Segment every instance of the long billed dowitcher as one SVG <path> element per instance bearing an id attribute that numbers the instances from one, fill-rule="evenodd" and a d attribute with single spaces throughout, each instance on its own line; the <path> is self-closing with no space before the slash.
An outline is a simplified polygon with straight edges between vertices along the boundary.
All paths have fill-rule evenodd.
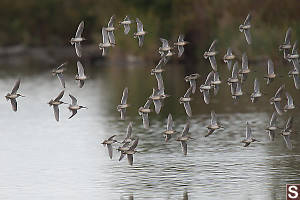
<path id="1" fill-rule="evenodd" d="M 149 128 L 149 113 L 153 111 L 150 108 L 150 104 L 151 106 L 152 100 L 150 99 L 148 99 L 144 106 L 139 108 L 138 111 L 139 115 L 142 116 L 143 124 L 144 128 L 147 129 Z"/>
<path id="2" fill-rule="evenodd" d="M 100 144 L 103 144 L 103 146 L 107 146 L 110 159 L 112 159 L 113 155 L 113 153 L 112 144 L 118 141 L 113 138 L 117 135 L 114 135 L 110 137 L 106 140 L 105 140 Z"/>
<path id="3" fill-rule="evenodd" d="M 189 82 L 190 86 L 192 89 L 192 93 L 194 94 L 196 90 L 196 80 L 201 76 L 197 73 L 193 74 L 192 74 L 185 77 L 184 80 L 187 82 Z"/>
<path id="4" fill-rule="evenodd" d="M 102 43 L 99 43 L 98 48 L 99 46 L 99 48 L 102 52 L 102 56 L 108 55 L 107 54 L 108 50 L 109 47 L 113 47 L 115 44 L 110 43 L 107 30 L 103 27 L 102 30 Z"/>
<path id="5" fill-rule="evenodd" d="M 129 148 L 129 149 L 124 151 L 124 154 L 126 154 L 128 159 L 129 164 L 132 165 L 133 165 L 133 156 L 137 151 L 135 150 L 138 144 L 139 140 L 138 136 L 133 143 Z"/>
<path id="6" fill-rule="evenodd" d="M 211 45 L 208 51 L 205 52 L 203 56 L 204 56 L 205 60 L 206 59 L 208 58 L 210 62 L 211 66 L 213 70 L 213 71 L 217 71 L 217 65 L 215 56 L 217 53 L 216 49 L 215 51 L 215 45 L 216 47 L 217 40 L 214 40 Z"/>
<path id="7" fill-rule="evenodd" d="M 190 105 L 190 101 L 193 99 L 190 97 L 192 89 L 193 88 L 189 87 L 186 92 L 184 96 L 179 98 L 179 103 L 181 104 L 183 103 L 185 110 L 185 111 L 188 116 L 188 117 L 192 117 L 192 110 Z"/>
<path id="8" fill-rule="evenodd" d="M 68 118 L 70 119 L 76 114 L 78 110 L 82 108 L 86 108 L 87 110 L 87 107 L 78 105 L 77 103 L 77 99 L 73 96 L 70 94 L 69 93 L 69 97 L 70 97 L 72 101 L 68 108 L 69 108 L 69 109 L 72 113 L 72 115 Z"/>
<path id="9" fill-rule="evenodd" d="M 221 126 L 217 119 L 215 111 L 211 111 L 211 120 L 209 125 L 207 126 L 208 132 L 205 136 L 206 137 L 208 137 L 210 135 L 216 130 L 223 128 L 223 126 Z"/>
<path id="10" fill-rule="evenodd" d="M 277 120 L 278 116 L 276 110 L 275 113 L 274 111 L 270 120 L 269 125 L 266 129 L 266 130 L 268 133 L 269 137 L 271 141 L 274 141 L 275 136 L 275 132 L 277 129 Z"/>
<path id="11" fill-rule="evenodd" d="M 145 36 L 147 32 L 145 31 L 144 31 L 142 22 L 137 18 L 136 19 L 137 27 L 137 31 L 138 32 L 134 33 L 134 38 L 138 38 L 139 43 L 139 47 L 142 47 L 144 42 L 144 36 Z"/>
<path id="12" fill-rule="evenodd" d="M 181 136 L 178 136 L 176 140 L 176 141 L 180 141 L 181 143 L 182 150 L 185 156 L 187 155 L 187 142 L 189 139 L 193 139 L 190 136 L 189 131 L 190 127 L 190 123 L 188 120 L 182 132 Z"/>
<path id="13" fill-rule="evenodd" d="M 18 79 L 15 83 L 15 84 L 11 92 L 12 93 L 7 93 L 6 97 L 5 95 L 6 100 L 10 100 L 12 107 L 13 111 L 15 111 L 16 113 L 17 109 L 17 103 L 16 99 L 19 97 L 26 97 L 18 93 L 17 92 L 20 86 L 20 79 Z"/>
<path id="14" fill-rule="evenodd" d="M 52 75 L 57 75 L 58 78 L 60 82 L 63 87 L 64 89 L 65 87 L 65 82 L 63 74 L 64 70 L 65 71 L 67 70 L 63 67 L 68 63 L 66 62 L 62 64 L 55 69 L 52 70 Z"/>
<path id="15" fill-rule="evenodd" d="M 292 110 L 296 108 L 294 104 L 292 96 L 287 92 L 286 91 L 285 95 L 286 93 L 287 103 L 284 107 L 284 111 L 287 112 L 288 110 Z"/>
<path id="16" fill-rule="evenodd" d="M 244 23 L 239 26 L 239 31 L 244 33 L 247 43 L 250 45 L 252 41 L 250 30 L 251 26 L 251 14 L 249 13 L 246 18 L 244 22 Z"/>
<path id="17" fill-rule="evenodd" d="M 126 87 L 123 91 L 123 93 L 120 104 L 117 107 L 117 111 L 119 111 L 121 116 L 121 120 L 125 120 L 126 109 L 129 107 L 129 104 L 127 104 L 128 94 L 128 88 Z"/>
<path id="18" fill-rule="evenodd" d="M 178 50 L 178 57 L 181 57 L 184 51 L 184 46 L 190 43 L 186 41 L 184 41 L 184 35 L 182 34 L 180 34 L 176 43 L 174 43 L 174 46 L 177 46 Z"/>
<path id="19" fill-rule="evenodd" d="M 52 99 L 48 102 L 49 106 L 53 106 L 54 112 L 54 114 L 56 121 L 59 121 L 59 108 L 58 106 L 62 104 L 68 104 L 62 101 L 61 102 L 61 98 L 62 98 L 64 94 L 64 90 L 62 90 L 57 97 L 53 100 Z"/>
<path id="20" fill-rule="evenodd" d="M 124 34 L 128 35 L 126 34 L 128 34 L 130 30 L 130 26 L 132 22 L 132 19 L 131 21 L 129 16 L 126 16 L 123 21 L 119 22 L 119 24 L 124 26 Z"/>
<path id="21" fill-rule="evenodd" d="M 248 58 L 246 53 L 243 53 L 242 58 L 242 67 L 239 71 L 239 73 L 241 77 L 241 81 L 242 83 L 246 81 L 247 77 L 247 76 L 250 72 L 250 70 L 248 66 Z"/>
<path id="22" fill-rule="evenodd" d="M 268 59 L 267 68 L 267 73 L 268 71 L 267 75 L 264 76 L 265 79 L 267 79 L 267 85 L 268 85 L 275 79 L 276 75 L 274 71 L 274 64 L 272 60 L 270 59 Z"/>
<path id="23" fill-rule="evenodd" d="M 246 122 L 246 138 L 241 141 L 243 144 L 244 142 L 244 147 L 246 147 L 250 145 L 251 143 L 256 141 L 259 142 L 259 141 L 255 139 L 252 135 L 252 131 L 250 126 L 248 122 Z"/>
<path id="24" fill-rule="evenodd" d="M 232 49 L 230 48 L 228 48 L 226 53 L 223 58 L 224 62 L 225 64 L 226 62 L 229 71 L 231 71 L 231 69 L 232 63 L 235 58 L 235 56 L 232 52 Z"/>
<path id="25" fill-rule="evenodd" d="M 291 41 L 291 34 L 292 28 L 291 30 L 290 26 L 286 32 L 284 43 L 279 46 L 279 50 L 283 50 L 284 55 L 284 59 L 287 59 L 288 50 L 292 48 Z"/>
<path id="26" fill-rule="evenodd" d="M 115 39 L 114 33 L 113 31 L 115 30 L 114 23 L 115 19 L 115 15 L 111 16 L 111 17 L 106 28 L 104 29 L 106 30 L 108 34 L 108 38 L 110 43 L 115 45 L 116 44 Z"/>
<path id="27" fill-rule="evenodd" d="M 282 115 L 283 114 L 282 109 L 280 102 L 282 101 L 282 96 L 281 98 L 284 89 L 285 87 L 284 83 L 277 91 L 274 96 L 274 98 L 273 96 L 270 100 L 270 103 L 273 104 L 275 109 L 279 115 Z"/>
<path id="28" fill-rule="evenodd" d="M 85 40 L 86 40 L 83 36 L 82 38 L 82 34 L 84 27 L 84 21 L 81 21 L 76 32 L 75 37 L 71 38 L 70 43 L 75 46 L 75 50 L 78 57 L 81 57 L 82 55 L 82 51 L 81 42 Z"/>
<path id="29" fill-rule="evenodd" d="M 75 77 L 75 81 L 76 80 L 78 81 L 78 85 L 81 89 L 83 87 L 84 83 L 87 78 L 87 76 L 85 75 L 83 66 L 80 61 L 77 61 L 77 69 L 78 73 Z"/>
<path id="30" fill-rule="evenodd" d="M 292 131 L 293 121 L 293 117 L 291 117 L 293 116 L 289 117 L 286 123 L 286 125 L 284 129 L 282 130 L 281 134 L 283 137 L 285 142 L 288 149 L 292 149 L 292 145 L 290 139 L 290 135 L 294 133 L 293 129 Z"/>
<path id="31" fill-rule="evenodd" d="M 177 132 L 173 129 L 174 123 L 172 117 L 171 113 L 170 115 L 169 113 L 168 118 L 166 131 L 163 132 L 163 133 L 165 137 L 165 142 L 167 142 L 171 139 L 172 135 L 173 135 Z"/>
<path id="32" fill-rule="evenodd" d="M 260 87 L 259 82 L 257 78 L 255 78 L 254 83 L 254 90 L 250 97 L 252 103 L 255 103 L 258 99 L 258 98 L 262 96 L 262 93 L 260 91 Z"/>
<path id="33" fill-rule="evenodd" d="M 200 87 L 199 88 L 201 93 L 203 93 L 204 102 L 207 104 L 211 103 L 210 102 L 210 91 L 213 87 L 213 85 L 211 84 L 213 80 L 214 76 L 214 72 L 212 70 L 208 75 L 204 84 L 200 85 Z"/>

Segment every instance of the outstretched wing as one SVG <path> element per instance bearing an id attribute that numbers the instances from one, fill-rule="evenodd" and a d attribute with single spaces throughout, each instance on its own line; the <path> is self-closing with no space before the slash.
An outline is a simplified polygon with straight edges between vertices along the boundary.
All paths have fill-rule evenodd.
<path id="1" fill-rule="evenodd" d="M 268 75 L 274 74 L 274 64 L 272 60 L 270 59 L 268 59 Z"/>
<path id="2" fill-rule="evenodd" d="M 215 47 L 217 42 L 217 40 L 214 40 L 211 45 L 209 49 L 209 51 L 215 51 Z"/>
<path id="3" fill-rule="evenodd" d="M 64 94 L 64 90 L 62 90 L 59 94 L 54 100 L 54 101 L 58 101 L 62 98 Z"/>
<path id="4" fill-rule="evenodd" d="M 11 92 L 11 94 L 16 94 L 18 89 L 19 89 L 20 83 L 20 79 L 18 79 L 15 83 L 15 84 Z"/>
<path id="5" fill-rule="evenodd" d="M 77 100 L 73 95 L 69 94 L 69 98 L 70 97 L 72 101 L 71 105 L 74 105 L 72 106 L 77 105 Z"/>
<path id="6" fill-rule="evenodd" d="M 122 99 L 121 100 L 121 104 L 124 105 L 127 103 L 128 95 L 128 88 L 126 87 L 123 91 Z"/>
<path id="7" fill-rule="evenodd" d="M 252 43 L 251 32 L 250 34 L 250 29 L 246 29 L 245 31 L 244 29 L 244 33 L 247 43 L 250 45 Z"/>
<path id="8" fill-rule="evenodd" d="M 180 136 L 184 137 L 188 134 L 190 127 L 190 123 L 188 120 L 182 132 L 182 135 Z"/>
<path id="9" fill-rule="evenodd" d="M 172 116 L 170 113 L 168 116 L 167 127 L 167 129 L 168 131 L 173 130 L 173 121 Z"/>
<path id="10" fill-rule="evenodd" d="M 76 38 L 80 38 L 82 34 L 84 27 L 84 21 L 81 21 L 76 32 L 75 36 Z"/>
<path id="11" fill-rule="evenodd" d="M 244 22 L 244 25 L 250 25 L 251 20 L 251 16 L 252 17 L 250 13 L 249 13 L 246 18 Z"/>
<path id="12" fill-rule="evenodd" d="M 140 22 L 139 18 L 136 18 L 137 28 L 138 33 L 139 32 L 143 31 L 143 25 L 141 21 Z"/>

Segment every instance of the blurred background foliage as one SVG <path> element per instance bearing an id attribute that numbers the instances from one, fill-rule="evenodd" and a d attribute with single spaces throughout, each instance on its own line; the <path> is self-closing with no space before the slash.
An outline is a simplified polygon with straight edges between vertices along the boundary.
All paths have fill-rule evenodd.
<path id="1" fill-rule="evenodd" d="M 222 1 L 218 0 L 108 0 L 25 0 L 0 0 L 0 7 L 1 16 L 0 21 L 1 28 L 0 33 L 0 46 L 7 46 L 21 44 L 28 46 L 50 46 L 63 47 L 69 45 L 68 41 L 74 35 L 80 20 L 85 20 L 84 36 L 89 40 L 84 44 L 92 44 L 97 45 L 101 38 L 100 31 L 102 26 L 106 26 L 111 15 L 115 14 L 119 23 L 127 14 L 133 19 L 138 16 L 144 24 L 144 29 L 150 33 L 146 37 L 144 46 L 141 51 L 137 45 L 137 41 L 131 37 L 137 26 L 133 24 L 129 37 L 123 34 L 123 26 L 115 33 L 118 46 L 111 53 L 131 54 L 140 56 L 150 60 L 158 56 L 157 49 L 160 44 L 159 37 L 163 37 L 174 42 L 180 33 L 184 33 L 187 40 L 193 43 L 186 50 L 185 57 L 195 61 L 202 57 L 204 50 L 208 48 L 213 39 L 218 39 L 218 49 L 222 56 L 230 45 L 236 54 L 241 55 L 245 50 L 250 56 L 269 56 L 275 59 L 278 55 L 278 46 L 284 39 L 285 32 L 289 26 L 293 28 L 292 39 L 300 38 L 300 0 L 249 0 L 245 1 L 235 0 Z M 252 15 L 252 31 L 253 45 L 247 46 L 243 35 L 239 32 L 238 27 L 250 11 Z"/>

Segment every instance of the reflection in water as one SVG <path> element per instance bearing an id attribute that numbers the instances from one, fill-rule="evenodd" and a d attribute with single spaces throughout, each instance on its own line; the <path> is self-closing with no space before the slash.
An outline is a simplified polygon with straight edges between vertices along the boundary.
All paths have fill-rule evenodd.
<path id="1" fill-rule="evenodd" d="M 299 92 L 295 90 L 292 81 L 285 76 L 276 80 L 267 87 L 262 75 L 266 68 L 250 64 L 253 73 L 249 75 L 243 89 L 244 94 L 238 103 L 234 105 L 228 84 L 221 84 L 219 93 L 211 98 L 211 104 L 205 105 L 198 87 L 191 103 L 193 111 L 190 132 L 194 140 L 189 141 L 189 152 L 187 156 L 182 155 L 180 144 L 173 137 L 165 144 L 163 133 L 169 112 L 173 117 L 175 130 L 181 132 L 186 122 L 185 110 L 178 100 L 185 92 L 188 86 L 183 77 L 192 73 L 198 73 L 202 76 L 197 81 L 198 85 L 204 82 L 210 67 L 200 66 L 186 73 L 184 66 L 168 64 L 164 78 L 166 93 L 173 95 L 166 100 L 160 114 L 150 113 L 150 130 L 144 129 L 137 109 L 144 104 L 156 83 L 155 77 L 150 76 L 150 67 L 99 66 L 86 66 L 85 72 L 89 77 L 82 89 L 78 88 L 74 80 L 76 72 L 76 63 L 69 63 L 65 72 L 66 84 L 65 94 L 71 93 L 79 99 L 82 105 L 86 105 L 89 109 L 74 116 L 71 120 L 67 119 L 70 114 L 66 106 L 60 106 L 60 123 L 55 122 L 52 109 L 47 104 L 48 100 L 61 91 L 61 86 L 57 78 L 52 76 L 49 70 L 44 70 L 35 65 L 14 70 L 4 66 L 0 70 L 0 89 L 3 95 L 8 91 L 18 75 L 22 75 L 21 89 L 26 97 L 19 102 L 18 113 L 13 113 L 4 98 L 0 102 L 1 111 L 0 154 L 0 194 L 3 199 L 86 199 L 130 199 L 133 195 L 135 199 L 185 199 L 189 196 L 195 199 L 263 199 L 283 199 L 285 195 L 285 183 L 299 183 L 300 177 L 299 134 L 292 137 L 293 151 L 288 150 L 280 134 L 276 134 L 274 143 L 270 141 L 265 130 L 273 110 L 268 100 L 282 83 L 286 82 L 287 91 L 295 98 L 296 107 L 300 96 Z M 133 135 L 140 138 L 133 166 L 129 166 L 127 160 L 119 161 L 116 153 L 111 161 L 107 155 L 107 150 L 99 143 L 115 133 L 117 140 L 122 140 L 129 121 L 133 121 Z M 207 138 L 203 137 L 207 132 L 206 126 L 210 123 L 210 111 L 215 109 L 219 120 L 225 128 Z M 120 120 L 116 107 L 120 102 L 122 91 L 126 86 L 129 90 L 128 103 L 132 106 L 127 109 L 125 122 Z M 245 121 L 250 122 L 253 133 L 260 143 L 253 143 L 247 148 L 242 147 L 241 140 L 245 135 Z M 264 94 L 255 105 L 251 103 L 249 95 L 253 89 L 253 81 L 256 76 L 259 80 Z M 295 129 L 300 130 L 298 107 L 295 111 L 289 112 L 295 116 Z M 229 75 L 225 66 L 220 68 L 221 80 L 226 80 Z M 286 114 L 278 120 L 282 128 L 289 115 Z M 287 74 L 288 69 L 283 66 L 276 71 L 281 74 Z M 70 102 L 66 94 L 61 101 Z"/>

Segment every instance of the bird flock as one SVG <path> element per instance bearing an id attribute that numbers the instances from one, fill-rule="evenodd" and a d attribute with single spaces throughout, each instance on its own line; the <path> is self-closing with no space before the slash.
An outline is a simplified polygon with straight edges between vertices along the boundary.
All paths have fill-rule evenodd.
<path id="1" fill-rule="evenodd" d="M 158 49 L 161 58 L 155 68 L 151 69 L 150 74 L 155 76 L 157 83 L 157 88 L 154 87 L 151 95 L 146 99 L 146 103 L 142 106 L 138 108 L 138 113 L 142 119 L 143 127 L 147 130 L 150 126 L 149 114 L 154 111 L 150 108 L 153 102 L 155 114 L 159 114 L 164 104 L 164 100 L 171 96 L 166 94 L 162 74 L 166 71 L 163 67 L 167 64 L 171 57 L 177 54 L 180 58 L 184 52 L 184 47 L 190 43 L 184 40 L 184 35 L 180 34 L 177 41 L 170 46 L 168 40 L 160 37 L 161 45 Z M 285 84 L 282 84 L 276 92 L 273 97 L 270 98 L 269 103 L 274 106 L 274 111 L 271 117 L 269 125 L 265 129 L 269 136 L 271 141 L 274 140 L 276 131 L 280 129 L 280 134 L 282 135 L 288 149 L 292 149 L 292 144 L 290 138 L 296 131 L 292 128 L 294 116 L 290 115 L 284 128 L 277 125 L 277 118 L 290 110 L 295 109 L 293 98 L 285 88 Z M 231 75 L 226 81 L 229 86 L 232 97 L 234 103 L 238 103 L 240 98 L 243 94 L 242 87 L 251 71 L 248 65 L 248 58 L 245 52 L 241 58 L 241 68 L 231 48 L 228 48 L 223 58 Z M 205 104 L 209 104 L 212 97 L 211 93 L 216 96 L 222 83 L 218 71 L 216 57 L 218 53 L 216 50 L 217 40 L 214 40 L 208 50 L 204 52 L 204 58 L 209 60 L 212 71 L 208 73 L 207 77 L 204 83 L 199 86 L 199 91 L 202 93 Z M 190 103 L 193 99 L 191 96 L 197 91 L 197 80 L 200 76 L 198 73 L 188 75 L 184 79 L 185 82 L 189 82 L 189 86 L 184 95 L 178 99 L 179 103 L 183 104 L 187 117 L 187 121 L 180 135 L 175 140 L 181 143 L 183 154 L 187 156 L 187 146 L 188 140 L 192 139 L 191 135 L 189 131 L 191 125 L 189 120 L 192 116 L 192 109 Z M 113 157 L 113 148 L 120 152 L 119 162 L 127 155 L 129 164 L 133 165 L 133 155 L 137 152 L 136 148 L 140 138 L 132 136 L 133 123 L 129 122 L 125 138 L 121 142 L 114 138 L 118 135 L 113 135 L 101 143 L 107 147 L 110 159 Z M 283 52 L 283 58 L 291 63 L 292 69 L 287 75 L 293 79 L 296 90 L 300 88 L 299 81 L 299 58 L 297 40 L 291 45 L 291 35 L 292 29 L 288 27 L 283 44 L 279 45 L 279 50 Z M 114 14 L 110 19 L 106 27 L 101 28 L 102 36 L 102 41 L 98 46 L 102 56 L 107 56 L 109 48 L 117 45 L 113 31 L 118 30 L 114 26 L 116 18 Z M 70 39 L 70 43 L 74 46 L 76 54 L 79 58 L 82 56 L 82 43 L 86 40 L 83 36 L 84 24 L 83 20 L 79 25 L 77 30 L 75 36 Z M 239 31 L 243 33 L 246 41 L 249 46 L 252 42 L 251 31 L 251 15 L 249 12 L 243 24 L 239 25 Z M 128 97 L 128 87 L 124 88 L 120 104 L 116 106 L 122 120 L 126 120 L 126 110 L 131 106 L 127 103 Z M 20 79 L 18 79 L 15 84 L 11 92 L 6 95 L 6 99 L 11 101 L 13 111 L 17 111 L 17 103 L 16 98 L 25 97 L 17 92 L 20 86 Z M 216 131 L 224 128 L 218 119 L 214 110 L 211 110 L 211 122 L 207 127 L 208 131 L 205 137 L 208 137 Z M 178 132 L 174 129 L 174 122 L 171 114 L 168 114 L 166 130 L 163 133 L 165 138 L 165 142 L 169 142 Z M 53 107 L 55 119 L 59 122 L 59 105 L 68 103 L 61 101 L 64 95 L 64 89 L 56 97 L 48 102 L 49 106 Z M 139 18 L 135 19 L 137 30 L 132 36 L 138 39 L 138 46 L 142 48 L 146 33 Z M 274 70 L 274 64 L 271 59 L 267 59 L 267 74 L 263 76 L 269 86 L 278 75 Z M 79 88 L 83 88 L 85 81 L 87 80 L 82 63 L 77 60 L 77 73 L 75 79 L 78 83 Z M 260 84 L 256 76 L 254 80 L 254 88 L 253 92 L 250 96 L 250 101 L 253 103 L 257 102 L 264 94 L 260 89 Z M 63 88 L 66 88 L 64 77 L 66 62 L 52 70 L 52 74 L 57 76 Z M 252 142 L 260 142 L 253 137 L 250 124 L 246 121 L 246 137 L 241 141 L 245 147 L 249 146 Z M 68 107 L 72 113 L 69 119 L 76 115 L 79 109 L 87 109 L 87 107 L 79 105 L 76 98 L 70 94 L 71 102 Z M 124 34 L 128 35 L 133 22 L 128 15 L 118 25 L 124 27 Z M 285 94 L 287 101 L 286 105 L 282 106 Z M 116 148 L 112 147 L 115 144 L 121 144 Z"/>

